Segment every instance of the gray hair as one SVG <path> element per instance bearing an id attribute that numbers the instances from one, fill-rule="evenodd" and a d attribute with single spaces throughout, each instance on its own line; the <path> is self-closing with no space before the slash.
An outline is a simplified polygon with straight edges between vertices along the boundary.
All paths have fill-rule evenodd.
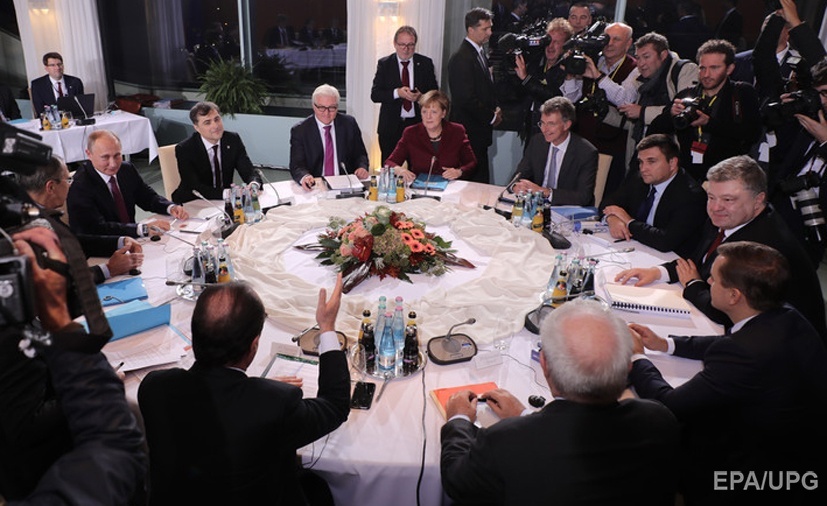
<path id="1" fill-rule="evenodd" d="M 763 193 L 767 193 L 767 178 L 766 174 L 757 162 L 747 155 L 740 155 L 723 160 L 710 168 L 707 173 L 707 179 L 712 182 L 740 181 L 746 189 L 751 191 L 755 194 Z"/>
<path id="2" fill-rule="evenodd" d="M 28 175 L 18 174 L 18 183 L 29 194 L 33 193 L 38 194 L 44 190 L 48 181 L 52 180 L 57 181 L 63 177 L 63 169 L 65 165 L 62 159 L 58 156 L 53 154 L 49 160 L 45 164 L 39 165 L 33 173 Z"/>
<path id="3" fill-rule="evenodd" d="M 565 97 L 558 96 L 549 99 L 542 104 L 541 109 L 541 115 L 547 115 L 555 112 L 559 113 L 563 121 L 574 121 L 576 110 L 571 101 Z"/>
<path id="4" fill-rule="evenodd" d="M 601 403 L 616 400 L 625 388 L 633 349 L 631 333 L 623 320 L 612 314 L 609 308 L 597 301 L 578 299 L 569 302 L 556 309 L 544 320 L 540 332 L 549 383 L 564 397 L 574 401 Z"/>
<path id="5" fill-rule="evenodd" d="M 328 84 L 322 84 L 315 89 L 312 95 L 312 99 L 315 104 L 317 97 L 322 96 L 334 97 L 338 103 L 340 100 L 340 94 L 338 89 Z"/>

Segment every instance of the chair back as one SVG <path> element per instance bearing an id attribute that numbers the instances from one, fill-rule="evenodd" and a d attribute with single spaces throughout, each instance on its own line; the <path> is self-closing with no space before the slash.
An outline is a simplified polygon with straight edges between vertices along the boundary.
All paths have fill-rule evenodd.
<path id="1" fill-rule="evenodd" d="M 595 199 L 594 202 L 596 207 L 599 207 L 602 200 L 613 156 L 601 153 L 600 152 L 598 162 L 598 167 L 595 184 L 594 195 Z"/>
<path id="2" fill-rule="evenodd" d="M 178 170 L 177 159 L 175 153 L 175 144 L 159 147 L 158 154 L 164 187 L 165 195 L 167 199 L 172 199 L 172 193 L 177 189 L 180 184 L 180 175 Z"/>

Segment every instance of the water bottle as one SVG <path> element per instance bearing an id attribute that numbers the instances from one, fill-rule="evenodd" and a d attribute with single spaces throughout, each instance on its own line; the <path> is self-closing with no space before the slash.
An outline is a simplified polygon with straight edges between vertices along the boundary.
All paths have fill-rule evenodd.
<path id="1" fill-rule="evenodd" d="M 408 316 L 409 320 L 405 329 L 405 343 L 403 353 L 403 374 L 411 374 L 417 371 L 419 359 L 419 349 L 418 330 L 416 322 L 416 312 L 410 311 Z"/>
<path id="2" fill-rule="evenodd" d="M 401 372 L 405 339 L 405 324 L 404 320 L 403 309 L 401 305 L 397 305 L 395 308 L 391 325 L 392 332 L 396 353 L 396 364 Z"/>
<path id="3" fill-rule="evenodd" d="M 201 254 L 199 247 L 195 246 L 193 248 L 192 277 L 193 287 L 193 292 L 196 293 L 200 292 L 203 288 L 203 286 L 199 285 L 205 283 L 205 276 Z"/>
<path id="4" fill-rule="evenodd" d="M 234 270 L 232 263 L 229 249 L 226 245 L 223 238 L 217 239 L 217 244 L 216 248 L 220 259 L 222 254 L 226 261 L 228 271 L 230 279 L 235 279 L 235 275 Z"/>
<path id="5" fill-rule="evenodd" d="M 380 373 L 387 375 L 393 375 L 395 370 L 396 354 L 396 350 L 391 325 L 385 325 L 380 340 L 377 361 L 377 367 Z M 389 321 L 393 318 L 391 312 L 386 312 L 384 316 L 385 321 Z"/>
<path id="6" fill-rule="evenodd" d="M 258 185 L 253 183 L 250 187 L 250 194 L 253 211 L 254 222 L 259 222 L 262 218 L 262 212 L 259 197 Z"/>

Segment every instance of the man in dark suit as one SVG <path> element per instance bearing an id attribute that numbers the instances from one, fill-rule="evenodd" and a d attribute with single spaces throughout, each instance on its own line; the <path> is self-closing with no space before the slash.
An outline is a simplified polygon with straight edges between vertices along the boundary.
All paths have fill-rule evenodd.
<path id="1" fill-rule="evenodd" d="M 31 81 L 31 94 L 34 110 L 37 114 L 43 112 L 45 105 L 57 105 L 57 98 L 61 96 L 72 96 L 84 94 L 83 83 L 79 78 L 64 74 L 63 56 L 56 52 L 45 53 L 42 59 L 47 75 L 41 77 Z"/>
<path id="2" fill-rule="evenodd" d="M 143 261 L 142 247 L 135 239 L 128 237 L 87 235 L 81 234 L 76 236 L 86 256 L 110 257 L 106 263 L 89 267 L 96 285 L 111 277 L 127 273 L 131 270 L 139 268 Z M 34 202 L 45 210 L 58 213 L 65 206 L 70 186 L 74 180 L 64 162 L 58 157 L 53 155 L 50 161 L 45 165 L 39 166 L 33 174 L 18 176 L 18 183 Z"/>
<path id="3" fill-rule="evenodd" d="M 598 159 L 598 152 L 593 145 L 570 130 L 575 114 L 575 109 L 572 103 L 564 97 L 555 97 L 546 101 L 541 108 L 540 134 L 536 134 L 531 140 L 525 154 L 517 167 L 519 178 L 512 188 L 515 193 L 522 191 L 532 192 L 541 191 L 553 205 L 568 205 L 589 206 L 594 205 L 594 192 Z"/>
<path id="4" fill-rule="evenodd" d="M 662 134 L 655 134 L 646 137 L 637 145 L 637 151 L 640 170 L 626 179 L 619 189 L 602 202 L 602 211 L 612 237 L 625 240 L 633 239 L 661 251 L 673 251 L 682 256 L 689 255 L 695 247 L 700 237 L 700 230 L 704 222 L 706 195 L 702 188 L 680 168 L 678 146 L 672 138 Z"/>
<path id="5" fill-rule="evenodd" d="M 447 423 L 442 428 L 441 475 L 444 489 L 452 499 L 463 504 L 539 505 L 543 504 L 634 505 L 673 504 L 677 481 L 671 470 L 678 460 L 679 429 L 674 416 L 660 404 L 637 399 L 617 400 L 625 387 L 632 350 L 631 336 L 624 322 L 597 302 L 580 299 L 561 306 L 544 320 L 541 331 L 542 349 L 540 365 L 555 400 L 533 414 L 506 390 L 494 390 L 481 395 L 491 409 L 503 419 L 489 428 L 479 429 L 474 425 L 478 396 L 470 391 L 459 392 L 449 399 L 446 408 Z M 643 487 L 640 481 L 642 476 L 648 481 Z"/>
<path id="6" fill-rule="evenodd" d="M 86 152 L 88 159 L 76 172 L 68 194 L 68 206 L 70 226 L 75 234 L 110 235 L 137 237 L 145 237 L 158 234 L 153 228 L 169 230 L 169 221 L 157 219 L 139 225 L 135 223 L 135 205 L 148 212 L 170 215 L 181 220 L 188 219 L 188 213 L 180 206 L 159 195 L 143 181 L 134 166 L 128 162 L 123 162 L 120 139 L 112 132 L 107 130 L 97 130 L 89 135 Z"/>
<path id="7" fill-rule="evenodd" d="M 354 174 L 360 179 L 367 179 L 369 163 L 367 153 L 359 126 L 354 117 L 344 114 L 338 114 L 339 91 L 334 87 L 324 84 L 314 90 L 312 98 L 314 114 L 291 128 L 290 145 L 290 170 L 292 178 L 306 190 L 310 190 L 315 186 L 315 177 Z"/>
<path id="8" fill-rule="evenodd" d="M 743 31 L 743 16 L 737 9 L 738 0 L 723 0 L 723 6 L 726 11 L 716 27 L 714 34 L 714 39 L 723 39 L 728 41 L 737 48 L 741 46 Z"/>
<path id="9" fill-rule="evenodd" d="M 468 11 L 465 16 L 466 37 L 458 49 L 451 57 L 448 64 L 449 84 L 452 100 L 450 120 L 464 126 L 477 161 L 477 167 L 471 176 L 471 180 L 488 184 L 490 178 L 489 169 L 488 147 L 493 143 L 493 128 L 502 121 L 502 111 L 497 105 L 492 74 L 482 46 L 490 39 L 492 28 L 492 14 L 489 10 L 477 7 Z"/>
<path id="10" fill-rule="evenodd" d="M 10 88 L 4 85 L 0 85 L 0 121 L 7 121 L 21 118 L 21 113 Z"/>
<path id="11" fill-rule="evenodd" d="M 731 472 L 761 474 L 771 470 L 811 472 L 824 477 L 825 463 L 822 450 L 825 442 L 823 423 L 827 398 L 827 350 L 813 327 L 794 309 L 784 305 L 785 286 L 790 280 L 787 260 L 777 250 L 754 242 L 727 242 L 719 247 L 710 275 L 712 304 L 735 322 L 730 335 L 661 338 L 645 327 L 632 324 L 636 342 L 630 379 L 639 397 L 660 400 L 685 426 L 684 449 L 686 457 L 678 471 L 684 483 L 687 504 L 758 504 L 770 494 L 776 503 L 795 498 L 790 504 L 824 504 L 824 494 L 801 482 L 787 489 L 750 486 L 741 483 L 724 493 Z M 690 359 L 703 360 L 703 370 L 677 388 L 670 386 L 643 352 L 644 347 Z M 751 489 L 760 495 L 747 502 L 744 492 Z M 725 479 L 712 486 L 723 472 Z"/>
<path id="12" fill-rule="evenodd" d="M 371 90 L 371 100 L 375 103 L 381 103 L 377 132 L 379 137 L 382 164 L 388 159 L 395 148 L 405 128 L 421 121 L 420 107 L 418 101 L 422 94 L 438 88 L 432 59 L 414 52 L 418 37 L 414 27 L 402 26 L 396 32 L 394 38 L 395 53 L 379 59 Z"/>
<path id="13" fill-rule="evenodd" d="M 262 185 L 262 180 L 255 172 L 239 134 L 224 130 L 220 109 L 213 102 L 199 102 L 191 110 L 189 115 L 195 130 L 191 137 L 176 145 L 175 151 L 181 183 L 172 195 L 172 200 L 177 203 L 183 203 L 195 199 L 194 189 L 210 200 L 219 200 L 223 198 L 223 189 L 231 187 L 236 169 L 244 182 Z"/>
<path id="14" fill-rule="evenodd" d="M 708 279 L 719 244 L 734 241 L 752 241 L 767 245 L 781 252 L 790 264 L 792 282 L 784 294 L 785 300 L 801 312 L 822 336 L 827 336 L 824 302 L 818 277 L 804 250 L 796 240 L 783 220 L 766 202 L 767 182 L 765 173 L 755 161 L 745 155 L 726 159 L 708 171 L 707 204 L 708 219 L 701 230 L 701 238 L 692 254 L 687 257 L 655 267 L 624 270 L 615 279 L 623 284 L 636 277 L 636 286 L 647 285 L 656 281 L 679 282 L 684 286 L 683 296 L 709 318 L 727 327 L 735 323 L 712 305 Z"/>
<path id="15" fill-rule="evenodd" d="M 320 328 L 318 395 L 312 399 L 303 399 L 301 388 L 265 378 L 248 377 L 246 371 L 256 355 L 266 314 L 261 300 L 248 285 L 236 282 L 209 287 L 199 297 L 192 316 L 192 343 L 196 361 L 189 370 L 175 369 L 150 373 L 141 383 L 138 400 L 145 422 L 151 461 L 150 504 L 216 503 L 233 504 L 308 504 L 302 489 L 295 450 L 333 431 L 347 419 L 349 411 L 350 385 L 347 363 L 336 336 L 335 323 L 341 299 L 342 281 L 340 275 L 329 300 L 324 289 L 320 290 L 316 318 Z"/>

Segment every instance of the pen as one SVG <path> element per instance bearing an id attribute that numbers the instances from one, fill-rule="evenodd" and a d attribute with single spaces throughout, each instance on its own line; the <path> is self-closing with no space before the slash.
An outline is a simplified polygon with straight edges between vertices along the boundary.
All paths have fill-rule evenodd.
<path id="1" fill-rule="evenodd" d="M 613 242 L 616 243 L 617 243 L 625 241 L 625 239 L 623 238 L 619 238 L 621 239 L 617 239 Z"/>
<path id="2" fill-rule="evenodd" d="M 115 372 L 117 372 L 124 366 L 125 362 L 121 361 L 114 369 Z"/>
<path id="3" fill-rule="evenodd" d="M 296 356 L 279 353 L 275 353 L 276 357 L 286 360 L 291 361 L 307 364 L 314 365 L 318 365 L 318 361 L 316 361 Z"/>
<path id="4" fill-rule="evenodd" d="M 176 230 L 181 233 L 185 233 L 199 235 L 202 233 L 194 230 L 180 229 L 179 230 Z"/>

